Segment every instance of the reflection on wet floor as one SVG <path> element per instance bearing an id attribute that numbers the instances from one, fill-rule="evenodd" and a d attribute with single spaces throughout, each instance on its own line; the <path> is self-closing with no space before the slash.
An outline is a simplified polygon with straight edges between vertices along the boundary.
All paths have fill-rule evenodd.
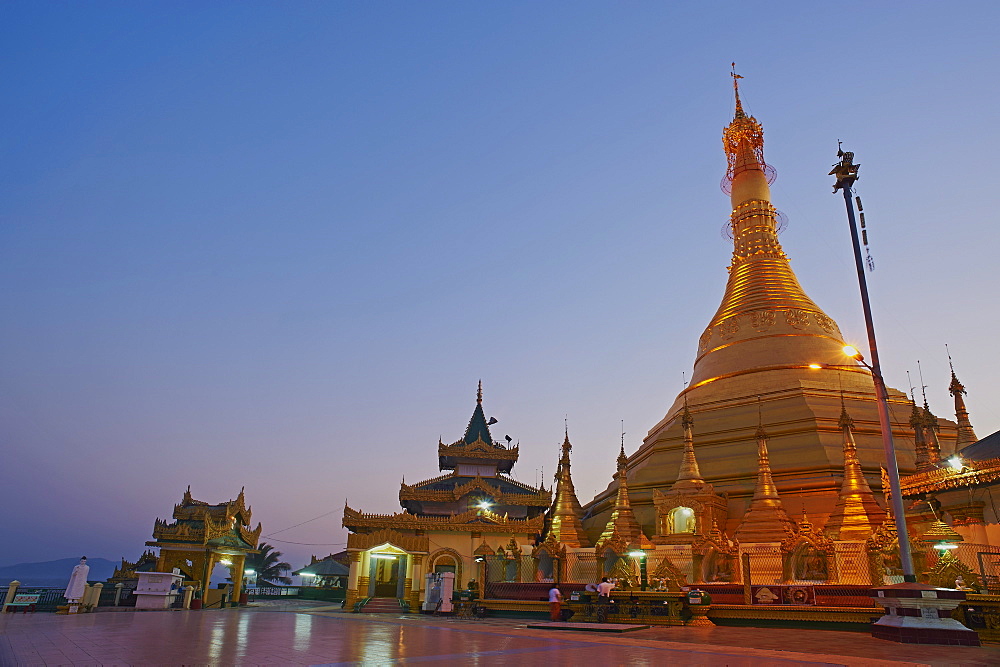
<path id="1" fill-rule="evenodd" d="M 812 630 L 733 628 L 651 628 L 620 637 L 597 636 L 587 633 L 527 629 L 523 620 L 490 618 L 480 621 L 425 616 L 350 614 L 314 606 L 167 612 L 96 613 L 73 616 L 6 614 L 0 616 L 0 665 L 187 664 L 235 665 L 362 664 L 400 663 L 557 665 L 602 664 L 780 664 L 785 665 L 868 664 L 1000 664 L 1000 647 L 956 647 L 899 645 L 874 639 L 866 634 Z"/>

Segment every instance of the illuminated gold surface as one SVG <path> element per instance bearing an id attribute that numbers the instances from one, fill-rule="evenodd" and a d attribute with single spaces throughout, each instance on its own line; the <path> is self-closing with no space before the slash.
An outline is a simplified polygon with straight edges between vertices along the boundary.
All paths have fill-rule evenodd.
<path id="1" fill-rule="evenodd" d="M 886 513 L 878 504 L 862 471 L 853 434 L 853 421 L 847 412 L 846 406 L 842 406 L 840 425 L 843 432 L 844 474 L 837 502 L 825 526 L 825 532 L 833 538 L 840 540 L 866 540 L 874 530 L 886 518 Z"/>
<path id="2" fill-rule="evenodd" d="M 562 452 L 556 476 L 555 500 L 548 516 L 546 538 L 571 547 L 587 547 L 592 546 L 580 520 L 583 515 L 582 508 L 575 492 L 571 475 L 570 452 L 572 448 L 567 431 L 562 448 Z"/>
<path id="3" fill-rule="evenodd" d="M 697 451 L 698 475 L 728 497 L 728 514 L 718 518 L 721 528 L 732 536 L 757 486 L 758 458 L 755 445 L 756 397 L 760 395 L 769 424 L 768 451 L 772 483 L 786 501 L 794 497 L 796 511 L 801 504 L 822 528 L 839 503 L 846 471 L 848 489 L 860 486 L 859 475 L 877 488 L 879 467 L 885 460 L 871 373 L 843 353 L 844 338 L 836 322 L 805 294 L 778 240 L 776 213 L 771 203 L 768 168 L 763 159 L 763 129 L 756 120 L 748 117 L 739 102 L 733 121 L 724 133 L 731 197 L 733 251 L 725 293 L 717 310 L 699 340 L 691 380 L 627 462 L 630 503 L 640 525 L 659 542 L 663 489 L 673 484 L 680 468 L 690 469 L 687 434 L 682 423 L 686 402 L 699 420 Z M 904 474 L 913 470 L 913 433 L 905 424 L 911 403 L 902 392 L 888 388 L 890 415 L 900 468 Z M 616 484 L 612 483 L 588 505 L 585 525 L 593 538 L 602 532 L 615 506 Z M 858 463 L 845 467 L 843 431 L 838 424 L 842 396 L 855 422 L 852 434 Z M 946 450 L 955 437 L 948 422 L 939 419 L 941 447 Z M 846 514 L 854 500 L 848 492 Z"/>
<path id="4" fill-rule="evenodd" d="M 749 507 L 744 515 L 735 533 L 735 537 L 741 544 L 754 543 L 784 542 L 796 533 L 794 525 L 784 510 L 777 488 L 774 483 L 770 467 L 767 446 L 767 434 L 761 424 L 757 430 L 758 465 L 757 484 Z"/>
<path id="5" fill-rule="evenodd" d="M 627 461 L 623 446 L 618 459 L 618 468 L 615 476 L 618 481 L 618 488 L 614 510 L 595 546 L 599 553 L 604 545 L 616 537 L 626 543 L 629 547 L 644 549 L 652 548 L 652 544 L 640 527 L 630 505 L 627 481 Z"/>

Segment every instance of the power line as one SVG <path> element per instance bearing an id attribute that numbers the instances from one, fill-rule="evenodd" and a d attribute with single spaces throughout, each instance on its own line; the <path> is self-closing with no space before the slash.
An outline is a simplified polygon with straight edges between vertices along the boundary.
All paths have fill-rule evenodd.
<path id="1" fill-rule="evenodd" d="M 282 533 L 292 529 L 330 515 L 341 510 L 334 510 L 313 518 L 294 525 L 290 527 L 270 533 L 269 535 L 262 536 L 263 538 L 272 539 L 273 535 Z M 281 541 L 280 539 L 275 541 Z"/>
<path id="2" fill-rule="evenodd" d="M 282 540 L 278 539 L 269 538 L 267 539 L 285 544 L 289 544 L 311 546 L 343 546 L 347 543 L 305 543 L 289 541 Z"/>

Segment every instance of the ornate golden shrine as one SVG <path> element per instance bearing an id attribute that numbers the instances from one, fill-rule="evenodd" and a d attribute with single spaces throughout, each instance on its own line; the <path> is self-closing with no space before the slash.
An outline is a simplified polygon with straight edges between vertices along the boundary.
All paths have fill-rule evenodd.
<path id="1" fill-rule="evenodd" d="M 146 542 L 147 546 L 160 548 L 160 552 L 156 565 L 156 572 L 170 572 L 175 567 L 188 579 L 205 591 L 209 586 L 212 570 L 218 562 L 224 564 L 229 570 L 235 591 L 241 591 L 246 553 L 255 553 L 262 529 L 260 522 L 255 529 L 250 529 L 252 513 L 245 503 L 243 488 L 236 499 L 214 505 L 194 499 L 188 486 L 180 503 L 173 507 L 173 523 L 156 518 L 153 531 L 153 540 Z"/>

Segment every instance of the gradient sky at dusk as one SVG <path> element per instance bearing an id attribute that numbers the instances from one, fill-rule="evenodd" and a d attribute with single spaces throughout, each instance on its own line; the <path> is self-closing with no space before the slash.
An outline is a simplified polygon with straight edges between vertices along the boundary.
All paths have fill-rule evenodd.
<path id="1" fill-rule="evenodd" d="M 266 536 L 330 512 L 271 539 L 297 566 L 343 547 L 342 503 L 371 512 L 398 511 L 398 483 L 435 477 L 437 437 L 453 442 L 463 434 L 481 377 L 496 437 L 520 440 L 519 480 L 551 483 L 566 417 L 574 447 L 574 478 L 583 503 L 610 483 L 624 418 L 628 453 L 664 414 L 692 366 L 699 336 L 720 303 L 732 244 L 720 234 L 731 207 L 718 185 L 726 167 L 719 137 L 733 110 L 728 63 L 737 61 L 746 107 L 765 125 L 765 157 L 778 171 L 772 200 L 790 219 L 781 241 L 806 292 L 860 344 L 864 331 L 842 198 L 830 194 L 838 139 L 856 153 L 876 270 L 869 279 L 887 381 L 902 390 L 920 358 L 933 411 L 951 417 L 945 342 L 967 387 L 972 422 L 981 437 L 1000 429 L 997 189 L 1000 3 L 821 3 L 510 2 L 228 3 L 6 2 L 0 10 L 2 157 L 0 161 L 0 505 L 1 565 L 77 555 L 138 558 L 156 517 L 167 518 L 189 483 L 196 498 L 216 503 L 236 496 L 242 485 Z"/>

